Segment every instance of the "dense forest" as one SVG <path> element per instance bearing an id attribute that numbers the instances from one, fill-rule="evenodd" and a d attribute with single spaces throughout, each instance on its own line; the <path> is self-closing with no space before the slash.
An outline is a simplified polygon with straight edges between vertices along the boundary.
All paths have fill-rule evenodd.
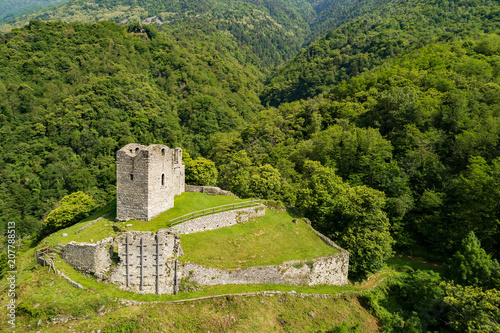
<path id="1" fill-rule="evenodd" d="M 306 0 L 291 2 L 281 0 L 263 1 L 229 1 L 225 0 L 207 1 L 174 1 L 168 0 L 154 1 L 96 0 L 92 1 L 80 0 L 74 0 L 68 3 L 58 7 L 9 21 L 0 27 L 0 31 L 7 31 L 14 27 L 26 24 L 28 19 L 55 20 L 86 22 L 93 22 L 101 20 L 109 20 L 119 23 L 133 24 L 154 17 L 153 23 L 170 33 L 195 29 L 225 31 L 235 39 L 240 47 L 249 48 L 243 54 L 249 53 L 257 56 L 258 61 L 254 61 L 249 57 L 245 58 L 245 63 L 251 62 L 262 69 L 268 70 L 296 54 L 300 49 L 310 31 L 308 22 L 312 19 L 314 11 Z"/>
<path id="2" fill-rule="evenodd" d="M 424 2 L 417 0 L 392 0 L 372 7 L 378 10 L 353 19 L 340 27 L 332 30 L 311 45 L 292 60 L 270 76 L 261 97 L 264 105 L 278 106 L 280 103 L 313 97 L 344 80 L 398 57 L 429 43 L 446 42 L 498 31 L 500 27 L 498 18 L 500 7 L 497 1 L 464 0 L 460 1 L 450 1 L 436 0 Z M 360 9 L 373 8 L 366 5 Z"/>
<path id="3" fill-rule="evenodd" d="M 433 291 L 426 301 L 433 303 L 430 308 L 424 301 L 405 307 L 404 295 L 393 305 L 394 289 L 403 294 L 417 292 L 411 280 L 396 281 L 388 290 L 367 300 L 386 321 L 385 325 L 389 327 L 413 320 L 419 324 L 441 330 L 447 327 L 448 312 L 435 310 L 450 307 L 445 297 L 455 297 L 462 309 L 478 299 L 488 299 L 480 312 L 492 307 L 498 314 L 499 298 L 495 291 L 500 286 L 499 245 L 500 194 L 499 115 L 498 85 L 499 35 L 488 35 L 481 39 L 429 45 L 376 69 L 333 88 L 329 93 L 310 100 L 282 104 L 279 108 L 262 111 L 251 125 L 230 137 L 215 134 L 209 157 L 220 166 L 219 183 L 237 193 L 282 199 L 298 207 L 313 221 L 315 226 L 350 251 L 350 275 L 354 277 L 377 271 L 393 251 L 424 256 L 443 263 L 448 269 L 446 276 L 461 284 L 493 290 L 487 296 L 480 289 L 463 291 L 454 286 L 445 287 L 440 277 L 418 274 L 419 282 L 429 280 L 430 285 L 418 286 L 420 295 Z M 259 184 L 266 184 L 267 193 L 259 192 Z M 220 153 L 227 147 L 227 156 Z M 459 298 L 466 293 L 470 299 Z M 223 160 L 232 160 L 224 166 Z"/>
<path id="4" fill-rule="evenodd" d="M 495 1 L 464 0 L 310 1 L 176 1 L 93 1 L 106 14 L 130 6 L 142 10 L 95 23 L 30 21 L 28 25 L 0 35 L 0 147 L 0 210 L 0 230 L 4 234 L 7 221 L 17 221 L 19 235 L 39 237 L 44 219 L 63 197 L 80 190 L 93 199 L 92 207 L 101 206 L 115 196 L 115 151 L 129 142 L 158 143 L 184 147 L 188 182 L 202 185 L 217 185 L 242 197 L 259 197 L 295 207 L 318 229 L 350 252 L 350 277 L 358 281 L 381 269 L 394 253 L 417 255 L 441 263 L 444 274 L 415 271 L 387 283 L 387 287 L 362 296 L 388 331 L 499 331 L 494 319 L 500 315 L 500 118 L 500 5 Z M 77 0 L 43 13 L 38 18 L 61 18 L 72 5 L 81 9 L 73 14 L 75 22 L 94 10 Z M 135 20 L 157 15 L 164 24 L 142 25 Z"/>
<path id="5" fill-rule="evenodd" d="M 245 63 L 251 63 L 266 72 L 296 55 L 300 49 L 330 30 L 354 18 L 374 10 L 388 0 L 370 1 L 349 0 L 337 1 L 321 1 L 245 0 L 233 1 L 223 0 L 201 1 L 182 1 L 162 0 L 158 1 L 100 0 L 73 0 L 66 4 L 31 14 L 13 18 L 0 25 L 0 32 L 9 32 L 12 28 L 24 26 L 31 20 L 56 20 L 85 22 L 89 23 L 101 20 L 108 20 L 124 24 L 128 24 L 140 22 L 153 24 L 156 28 L 169 33 L 194 29 L 225 31 L 237 41 L 240 48 L 244 48 Z"/>
<path id="6" fill-rule="evenodd" d="M 189 31 L 186 36 L 177 38 L 158 33 L 152 28 L 136 30 L 136 26 L 124 27 L 114 23 L 104 22 L 92 25 L 81 24 L 45 23 L 36 20 L 24 29 L 2 36 L 0 48 L 0 91 L 5 98 L 0 103 L 2 159 L 1 207 L 3 211 L 2 225 L 9 220 L 22 221 L 19 231 L 29 233 L 36 229 L 39 219 L 65 194 L 79 190 L 90 191 L 105 201 L 113 195 L 115 179 L 115 151 L 128 142 L 162 142 L 172 146 L 181 145 L 196 154 L 207 152 L 210 134 L 241 128 L 261 108 L 258 99 L 259 71 L 249 64 L 241 64 L 237 59 L 237 48 L 229 42 L 222 44 L 211 40 L 224 40 L 221 34 L 196 36 L 197 31 Z"/>

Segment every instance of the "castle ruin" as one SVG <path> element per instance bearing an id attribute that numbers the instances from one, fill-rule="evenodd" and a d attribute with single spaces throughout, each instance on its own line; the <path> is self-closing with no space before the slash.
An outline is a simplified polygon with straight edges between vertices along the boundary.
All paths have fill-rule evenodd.
<path id="1" fill-rule="evenodd" d="M 336 248 L 340 252 L 317 258 L 285 261 L 277 265 L 270 265 L 231 269 L 221 269 L 179 260 L 184 255 L 181 245 L 181 235 L 223 228 L 264 216 L 266 212 L 265 206 L 260 203 L 255 206 L 236 209 L 224 210 L 198 216 L 172 226 L 168 229 L 161 229 L 156 232 L 123 230 L 116 236 L 89 243 L 78 243 L 73 241 L 61 247 L 61 257 L 77 271 L 94 276 L 100 281 L 117 285 L 122 289 L 138 293 L 174 294 L 187 285 L 197 286 L 210 285 L 267 283 L 272 284 L 303 285 L 344 285 L 348 283 L 349 253 L 338 246 L 328 238 L 312 229 L 329 246 Z M 186 191 L 206 193 L 208 195 L 232 195 L 232 193 L 213 187 L 185 185 L 185 168 L 182 162 L 182 152 L 180 148 L 171 149 L 164 145 L 157 144 L 148 146 L 132 143 L 117 151 L 117 220 L 123 221 L 132 219 L 149 220 L 174 206 L 174 197 Z M 72 284 L 83 287 L 76 282 L 69 280 Z"/>
<path id="2" fill-rule="evenodd" d="M 135 143 L 130 143 L 117 151 L 117 220 L 124 221 L 134 219 L 148 221 L 162 212 L 174 207 L 174 197 L 185 191 L 185 167 L 182 161 L 182 148 L 171 149 L 165 145 L 157 144 L 146 146 Z"/>

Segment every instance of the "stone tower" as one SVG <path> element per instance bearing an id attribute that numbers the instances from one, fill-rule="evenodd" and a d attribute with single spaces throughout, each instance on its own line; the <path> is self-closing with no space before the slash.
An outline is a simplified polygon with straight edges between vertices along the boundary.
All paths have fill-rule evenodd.
<path id="1" fill-rule="evenodd" d="M 117 220 L 123 221 L 134 219 L 149 221 L 154 217 L 174 206 L 174 196 L 184 193 L 185 187 L 185 167 L 182 162 L 182 148 L 171 149 L 164 145 L 158 144 L 147 146 L 131 143 L 117 151 Z"/>

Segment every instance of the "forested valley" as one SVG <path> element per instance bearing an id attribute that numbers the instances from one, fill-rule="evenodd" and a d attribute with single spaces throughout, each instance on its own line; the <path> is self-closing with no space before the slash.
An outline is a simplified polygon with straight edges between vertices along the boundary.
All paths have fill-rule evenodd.
<path id="1" fill-rule="evenodd" d="M 130 142 L 161 143 L 184 148 L 187 181 L 195 185 L 217 185 L 242 197 L 259 197 L 296 207 L 315 227 L 350 252 L 349 276 L 357 282 L 379 271 L 395 253 L 422 257 L 439 264 L 443 274 L 412 270 L 363 298 L 387 331 L 454 331 L 498 332 L 500 312 L 500 18 L 500 3 L 491 0 L 259 1 L 93 1 L 93 5 L 76 0 L 38 14 L 26 25 L 0 35 L 0 224 L 0 231 L 5 235 L 8 221 L 16 221 L 18 234 L 34 242 L 43 235 L 42 221 L 64 196 L 81 190 L 93 198 L 92 207 L 101 207 L 116 196 L 115 151 Z M 163 24 L 140 25 L 136 19 L 158 16 Z M 114 15 L 95 23 L 94 7 Z M 79 8 L 69 23 L 43 20 L 69 18 L 68 8 Z"/>
<path id="2" fill-rule="evenodd" d="M 68 0 L 0 0 L 0 8 L 2 9 L 0 15 L 0 22 L 11 20 L 17 17 L 42 10 L 48 7 L 55 6 L 70 1 Z"/>

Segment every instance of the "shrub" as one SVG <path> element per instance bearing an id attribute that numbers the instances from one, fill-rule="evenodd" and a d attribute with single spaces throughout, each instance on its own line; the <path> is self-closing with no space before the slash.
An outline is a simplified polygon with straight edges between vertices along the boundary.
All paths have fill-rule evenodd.
<path id="1" fill-rule="evenodd" d="M 92 197 L 82 192 L 76 192 L 62 198 L 59 202 L 60 206 L 51 211 L 43 223 L 42 228 L 42 236 L 70 226 L 74 224 L 83 218 L 84 218 L 95 208 L 94 201 Z"/>

